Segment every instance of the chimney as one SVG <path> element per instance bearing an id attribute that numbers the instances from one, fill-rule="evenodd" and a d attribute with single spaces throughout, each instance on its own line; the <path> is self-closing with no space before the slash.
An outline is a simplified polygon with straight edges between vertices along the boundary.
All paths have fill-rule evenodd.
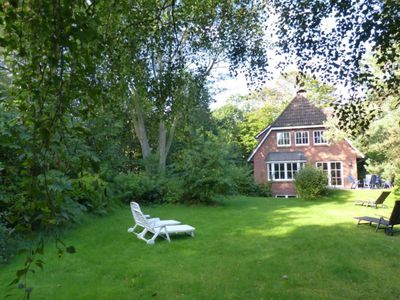
<path id="1" fill-rule="evenodd" d="M 297 96 L 300 96 L 305 97 L 307 91 L 304 89 L 299 89 L 297 92 Z"/>

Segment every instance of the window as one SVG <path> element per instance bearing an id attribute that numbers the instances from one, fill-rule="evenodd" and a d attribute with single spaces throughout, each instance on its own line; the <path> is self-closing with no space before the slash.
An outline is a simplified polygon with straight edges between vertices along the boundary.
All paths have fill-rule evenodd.
<path id="1" fill-rule="evenodd" d="M 277 145 L 280 146 L 289 146 L 291 145 L 290 136 L 290 132 L 278 132 L 277 135 Z"/>
<path id="2" fill-rule="evenodd" d="M 327 175 L 329 180 L 329 186 L 343 186 L 342 169 L 342 163 L 340 162 L 317 162 L 316 165 L 317 167 L 322 169 Z"/>
<path id="3" fill-rule="evenodd" d="M 330 173 L 331 185 L 334 186 L 342 186 L 342 179 L 341 162 L 331 162 L 330 165 Z"/>
<path id="4" fill-rule="evenodd" d="M 319 131 L 314 131 L 314 144 L 318 145 L 319 144 L 327 144 L 327 141 L 325 137 L 324 136 L 324 130 L 317 130 Z"/>
<path id="5" fill-rule="evenodd" d="M 295 144 L 298 145 L 308 145 L 309 143 L 309 132 L 307 131 L 299 131 L 295 132 Z"/>
<path id="6" fill-rule="evenodd" d="M 303 167 L 305 163 L 303 162 L 276 162 L 274 163 L 268 163 L 268 180 L 271 181 L 281 181 L 285 180 L 287 181 L 291 181 L 295 179 L 295 174 Z"/>

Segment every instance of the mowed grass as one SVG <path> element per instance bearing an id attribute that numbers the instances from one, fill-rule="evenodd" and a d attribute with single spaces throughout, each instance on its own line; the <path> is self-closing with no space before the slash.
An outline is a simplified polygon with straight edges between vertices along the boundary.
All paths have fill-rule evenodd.
<path id="1" fill-rule="evenodd" d="M 77 248 L 77 253 L 58 258 L 53 244 L 48 244 L 43 258 L 46 264 L 44 269 L 31 276 L 29 284 L 34 287 L 31 299 L 400 299 L 400 286 L 395 282 L 400 269 L 399 251 L 400 247 L 400 232 L 391 237 L 367 225 L 357 227 L 353 216 L 390 214 L 394 201 L 392 194 L 387 202 L 389 208 L 377 210 L 353 205 L 353 201 L 377 196 L 380 191 L 338 191 L 329 197 L 315 201 L 307 201 L 300 199 L 287 199 L 240 197 L 225 198 L 222 206 L 188 206 L 160 205 L 142 208 L 144 212 L 165 219 L 175 219 L 196 227 L 196 237 L 176 237 L 170 242 L 157 238 L 156 245 L 150 246 L 126 231 L 133 221 L 128 206 L 117 210 L 107 217 L 89 217 L 77 228 L 66 233 L 63 240 Z M 18 257 L 9 265 L 0 267 L 1 296 L 5 294 L 6 286 L 14 277 L 15 270 L 22 266 L 24 257 Z M 21 299 L 21 292 L 14 289 L 12 299 Z"/>

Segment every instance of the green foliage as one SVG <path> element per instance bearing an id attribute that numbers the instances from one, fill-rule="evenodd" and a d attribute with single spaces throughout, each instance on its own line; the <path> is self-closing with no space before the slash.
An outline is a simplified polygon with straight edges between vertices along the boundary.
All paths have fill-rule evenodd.
<path id="1" fill-rule="evenodd" d="M 231 171 L 231 176 L 234 183 L 234 193 L 242 195 L 252 196 L 269 197 L 271 196 L 271 186 L 264 184 L 259 184 L 255 183 L 253 175 L 253 171 L 252 166 L 247 165 L 238 165 L 232 166 Z"/>
<path id="2" fill-rule="evenodd" d="M 255 137 L 260 131 L 272 123 L 275 118 L 282 112 L 288 100 L 290 100 L 293 94 L 283 92 L 268 88 L 261 89 L 261 91 L 244 96 L 238 96 L 230 99 L 230 103 L 223 106 L 217 109 L 213 112 L 213 117 L 218 127 L 220 134 L 224 136 L 229 144 L 234 147 L 235 151 L 238 152 L 241 158 L 246 159 L 251 153 L 254 148 L 257 144 Z"/>
<path id="3" fill-rule="evenodd" d="M 306 165 L 305 167 L 300 170 L 296 175 L 295 180 L 295 185 L 298 193 L 301 198 L 308 199 L 315 199 L 325 193 L 328 183 L 328 179 L 326 174 L 320 169 L 310 165 Z"/>
<path id="4" fill-rule="evenodd" d="M 201 202 L 206 203 L 211 201 L 216 194 L 230 192 L 234 184 L 232 177 L 232 169 L 233 163 L 230 159 L 231 155 L 230 150 L 225 141 L 208 132 L 203 133 L 199 133 L 198 137 L 186 148 L 180 151 L 174 164 L 173 172 L 178 176 L 182 191 L 179 202 Z"/>
<path id="5" fill-rule="evenodd" d="M 12 231 L 8 228 L 1 221 L 1 217 L 0 220 L 0 264 L 7 263 L 16 253 L 20 243 L 15 237 L 12 233 Z"/>
<path id="6" fill-rule="evenodd" d="M 396 186 L 398 187 L 398 178 L 400 174 L 400 151 L 398 146 L 400 143 L 400 113 L 397 109 L 393 110 L 387 103 L 381 107 L 381 108 L 384 113 L 381 118 L 373 122 L 368 130 L 357 139 L 357 144 L 361 151 L 366 155 L 367 159 L 366 170 L 371 174 L 377 174 L 381 176 L 383 180 L 394 181 Z"/>
<path id="7" fill-rule="evenodd" d="M 169 176 L 165 177 L 161 180 L 163 196 L 163 201 L 170 203 L 176 203 L 174 204 L 189 202 L 188 199 L 184 199 L 189 192 L 185 186 L 185 180 L 178 174 L 169 174 Z M 191 202 L 200 202 L 200 200 L 196 199 L 194 194 Z"/>
<path id="8" fill-rule="evenodd" d="M 245 176 L 247 177 L 243 177 L 240 181 L 236 181 L 236 189 L 238 194 L 243 195 L 250 196 L 267 197 L 271 197 L 271 189 L 270 185 L 266 184 L 258 184 L 254 182 L 254 180 L 253 176 Z"/>
<path id="9" fill-rule="evenodd" d="M 382 1 L 366 0 L 361 2 L 354 0 L 349 1 L 289 0 L 271 2 L 278 21 L 278 44 L 282 52 L 293 55 L 297 61 L 297 65 L 302 72 L 310 71 L 323 76 L 326 82 L 336 82 L 340 81 L 367 88 L 382 96 L 393 95 L 399 95 L 399 88 L 400 77 L 397 71 L 400 58 L 399 49 L 400 39 L 397 33 L 400 25 L 399 13 L 400 9 L 397 1 Z M 366 55 L 372 55 L 379 69 L 383 76 L 365 63 Z M 347 51 L 342 51 L 344 46 Z"/>
<path id="10" fill-rule="evenodd" d="M 334 108 L 338 126 L 354 137 L 362 135 L 382 112 L 381 107 L 390 97 L 397 108 L 400 103 L 400 74 L 398 70 L 400 59 L 400 37 L 397 33 L 400 25 L 400 7 L 397 1 L 377 1 L 373 0 L 359 1 L 353 0 L 349 1 L 289 0 L 271 2 L 274 12 L 278 19 L 277 26 L 280 52 L 295 58 L 296 64 L 302 73 L 318 76 L 326 83 L 347 86 L 350 91 L 332 102 Z M 287 60 L 282 65 L 294 63 Z"/>
<path id="11" fill-rule="evenodd" d="M 73 199 L 80 204 L 87 208 L 87 210 L 93 212 L 101 214 L 105 214 L 109 208 L 110 204 L 109 198 L 107 193 L 108 187 L 108 183 L 103 180 L 98 174 L 92 174 L 84 173 L 78 178 L 73 180 L 73 186 L 72 190 L 70 194 Z"/>
<path id="12" fill-rule="evenodd" d="M 162 188 L 163 186 L 160 181 L 156 177 L 152 177 L 146 173 L 142 172 L 143 173 L 136 173 L 120 174 L 115 177 L 113 183 L 113 193 L 115 198 L 125 203 L 129 203 L 131 201 L 135 201 L 141 203 L 149 203 L 158 202 L 162 201 L 163 190 Z"/>
<path id="13" fill-rule="evenodd" d="M 124 102 L 131 120 L 130 125 L 140 142 L 141 154 L 145 160 L 150 154 L 156 154 L 159 160 L 158 168 L 160 173 L 165 173 L 167 157 L 179 123 L 185 122 L 193 107 L 206 106 L 210 101 L 210 97 L 204 97 L 204 85 L 215 63 L 220 60 L 228 62 L 232 72 L 240 68 L 253 79 L 264 73 L 268 56 L 266 55 L 262 37 L 265 5 L 252 0 L 244 4 L 220 0 L 210 2 L 150 0 L 133 4 L 125 0 L 116 2 L 100 2 L 98 6 L 103 24 L 105 51 L 103 66 L 107 71 L 107 84 L 111 82 L 118 86 L 118 98 Z"/>

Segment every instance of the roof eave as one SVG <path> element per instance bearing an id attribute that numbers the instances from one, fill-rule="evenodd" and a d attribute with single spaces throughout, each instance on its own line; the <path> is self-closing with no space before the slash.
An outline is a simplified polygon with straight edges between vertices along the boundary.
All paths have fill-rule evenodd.
<path id="1" fill-rule="evenodd" d="M 365 156 L 359 149 L 354 146 L 348 138 L 344 138 L 345 141 L 354 149 L 356 153 L 358 158 L 365 158 Z"/>

